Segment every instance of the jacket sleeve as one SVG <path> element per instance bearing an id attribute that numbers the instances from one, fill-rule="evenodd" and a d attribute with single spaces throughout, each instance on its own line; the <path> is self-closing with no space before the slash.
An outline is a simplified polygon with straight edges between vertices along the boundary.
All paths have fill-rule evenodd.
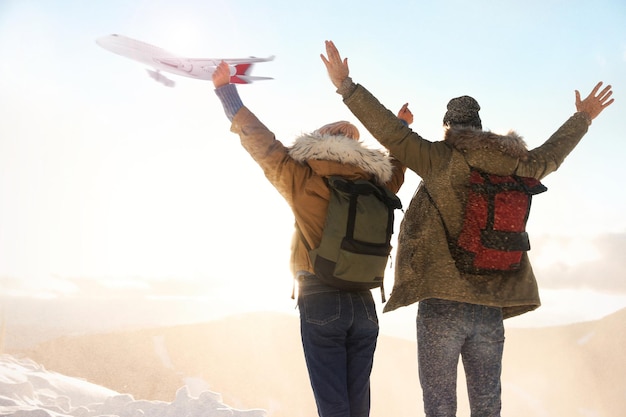
<path id="1" fill-rule="evenodd" d="M 349 76 L 344 83 L 349 85 L 340 87 L 337 91 L 343 96 L 344 102 L 352 112 L 373 136 L 377 140 L 390 151 L 390 153 L 422 178 L 429 176 L 431 172 L 439 167 L 442 161 L 448 161 L 451 155 L 451 149 L 442 142 L 432 142 L 425 139 L 408 127 L 394 114 L 386 108 L 366 89 L 362 86 L 353 84 Z"/>
<path id="2" fill-rule="evenodd" d="M 301 183 L 310 171 L 308 167 L 297 162 L 288 155 L 287 149 L 275 136 L 247 107 L 243 106 L 234 116 L 230 130 L 240 136 L 241 144 L 262 169 L 267 178 L 287 201 L 291 205 L 293 205 L 293 190 L 297 188 L 295 184 Z"/>
<path id="3" fill-rule="evenodd" d="M 532 177 L 540 179 L 557 170 L 569 154 L 577 145 L 588 130 L 589 122 L 589 118 L 585 113 L 577 112 L 566 121 L 548 140 L 538 147 L 529 151 L 527 160 L 521 162 L 516 171 L 516 175 Z"/>
<path id="4" fill-rule="evenodd" d="M 399 161 L 399 160 L 394 157 L 393 156 L 391 160 L 393 167 L 393 175 L 390 181 L 385 184 L 392 192 L 397 193 L 400 189 L 404 182 L 406 166 Z"/>

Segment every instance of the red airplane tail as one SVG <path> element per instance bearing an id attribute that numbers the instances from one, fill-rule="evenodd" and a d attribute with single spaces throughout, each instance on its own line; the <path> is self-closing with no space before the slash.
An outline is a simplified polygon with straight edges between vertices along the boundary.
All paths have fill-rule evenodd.
<path id="1" fill-rule="evenodd" d="M 251 82 L 247 79 L 248 73 L 252 69 L 252 64 L 248 63 L 246 64 L 239 64 L 235 65 L 236 73 L 230 77 L 230 83 L 237 84 L 247 84 Z"/>

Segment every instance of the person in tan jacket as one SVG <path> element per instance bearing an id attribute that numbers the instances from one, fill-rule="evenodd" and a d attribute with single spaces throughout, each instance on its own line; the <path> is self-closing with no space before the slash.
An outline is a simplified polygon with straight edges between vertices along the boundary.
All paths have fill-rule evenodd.
<path id="1" fill-rule="evenodd" d="M 513 272 L 486 274 L 470 274 L 459 270 L 449 248 L 448 234 L 455 238 L 461 231 L 470 168 L 501 176 L 515 175 L 540 180 L 557 169 L 586 133 L 591 122 L 608 106 L 613 103 L 611 85 L 600 90 L 602 83 L 598 83 L 587 98 L 581 100 L 579 92 L 575 92 L 576 112 L 545 142 L 537 148 L 528 150 L 522 138 L 513 132 L 503 136 L 482 130 L 478 102 L 467 95 L 450 100 L 443 122 L 445 129 L 445 140 L 431 142 L 401 123 L 363 86 L 353 83 L 350 77 L 347 59 L 342 59 L 333 42 L 326 41 L 326 56 L 321 56 L 332 82 L 348 107 L 376 139 L 407 166 L 421 177 L 422 181 L 406 212 L 399 231 L 394 287 L 384 311 L 389 311 L 418 302 L 417 333 L 419 377 L 423 392 L 424 409 L 427 417 L 451 417 L 456 415 L 456 379 L 459 356 L 463 361 L 472 416 L 498 417 L 501 409 L 501 385 L 500 380 L 504 339 L 503 320 L 533 310 L 540 305 L 537 283 L 527 255 L 523 254 L 519 269 Z"/>
<path id="2" fill-rule="evenodd" d="M 376 307 L 370 291 L 345 291 L 324 284 L 315 275 L 306 246 L 316 248 L 320 242 L 330 196 L 325 177 L 340 176 L 351 180 L 369 179 L 397 193 L 404 180 L 405 167 L 395 159 L 380 151 L 367 148 L 360 142 L 358 128 L 344 120 L 325 125 L 315 131 L 297 138 L 292 146 L 286 147 L 243 105 L 234 84 L 229 84 L 230 75 L 228 65 L 222 62 L 213 75 L 215 90 L 223 105 L 227 116 L 232 123 L 231 131 L 239 135 L 243 147 L 263 170 L 266 177 L 289 204 L 301 233 L 295 233 L 292 240 L 291 269 L 299 285 L 298 305 L 300 313 L 301 335 L 306 363 L 319 415 L 323 417 L 368 417 L 370 407 L 370 376 L 379 328 Z M 412 115 L 406 104 L 397 115 L 407 124 L 412 123 Z"/>

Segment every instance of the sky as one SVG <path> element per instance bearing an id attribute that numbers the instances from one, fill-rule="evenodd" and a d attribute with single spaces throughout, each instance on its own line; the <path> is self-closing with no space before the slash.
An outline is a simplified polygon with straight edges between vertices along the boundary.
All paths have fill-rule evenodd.
<path id="1" fill-rule="evenodd" d="M 285 143 L 330 121 L 349 120 L 357 125 L 367 146 L 379 147 L 341 102 L 319 56 L 329 38 L 349 60 L 351 76 L 393 111 L 408 103 L 416 118 L 412 128 L 433 142 L 442 138 L 441 122 L 448 99 L 467 94 L 479 100 L 484 128 L 501 134 L 514 129 L 531 148 L 541 145 L 575 110 L 575 89 L 585 97 L 599 80 L 612 85 L 616 102 L 595 120 L 586 136 L 558 171 L 544 179 L 549 191 L 535 198 L 528 226 L 532 247 L 530 254 L 540 286 L 543 307 L 509 323 L 520 325 L 544 325 L 599 318 L 626 306 L 625 260 L 626 234 L 624 179 L 626 62 L 626 4 L 620 0 L 579 1 L 535 0 L 520 2 L 472 1 L 399 1 L 384 7 L 373 1 L 318 1 L 304 6 L 292 1 L 84 1 L 0 0 L 0 294 L 10 297 L 109 299 L 128 296 L 194 302 L 204 314 L 266 308 L 294 313 L 288 262 L 293 219 L 289 209 L 233 135 L 211 83 L 172 75 L 176 88 L 167 88 L 148 77 L 144 65 L 106 51 L 94 42 L 100 37 L 117 32 L 188 57 L 227 58 L 276 55 L 275 61 L 255 65 L 251 74 L 275 78 L 238 87 L 244 103 Z M 410 172 L 399 195 L 407 207 L 420 178 Z M 393 314 L 413 327 L 414 308 Z M 394 269 L 389 269 L 387 291 L 391 290 Z"/>

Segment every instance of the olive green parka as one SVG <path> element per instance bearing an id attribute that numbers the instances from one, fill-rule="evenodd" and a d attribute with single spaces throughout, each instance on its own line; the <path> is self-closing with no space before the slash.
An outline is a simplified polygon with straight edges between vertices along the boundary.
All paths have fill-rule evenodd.
<path id="1" fill-rule="evenodd" d="M 384 311 L 389 311 L 430 298 L 437 298 L 503 308 L 504 319 L 536 309 L 540 304 L 537 283 L 527 253 L 523 256 L 521 269 L 511 274 L 470 275 L 459 272 L 449 251 L 444 223 L 453 237 L 460 233 L 470 166 L 497 175 L 515 175 L 541 179 L 557 169 L 587 131 L 590 120 L 585 113 L 575 113 L 541 146 L 528 151 L 521 137 L 512 132 L 502 135 L 470 128 L 448 128 L 444 140 L 435 142 L 426 140 L 402 123 L 361 85 L 356 85 L 348 77 L 338 90 L 347 106 L 377 140 L 410 169 L 419 175 L 422 181 L 405 214 L 399 231 L 394 286 Z M 427 189 L 436 206 L 430 200 L 422 188 Z"/>

